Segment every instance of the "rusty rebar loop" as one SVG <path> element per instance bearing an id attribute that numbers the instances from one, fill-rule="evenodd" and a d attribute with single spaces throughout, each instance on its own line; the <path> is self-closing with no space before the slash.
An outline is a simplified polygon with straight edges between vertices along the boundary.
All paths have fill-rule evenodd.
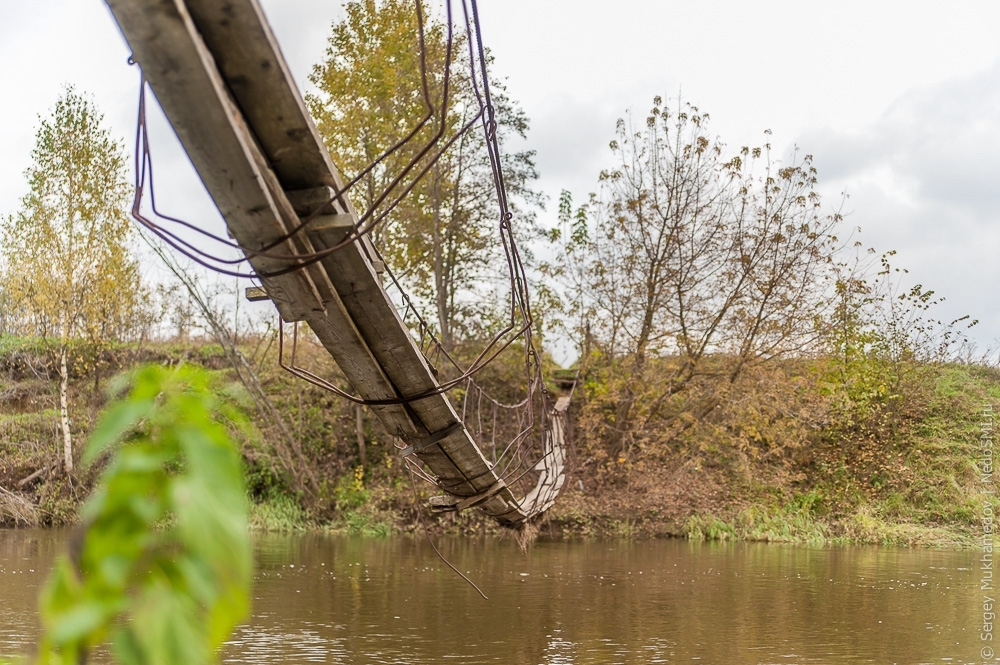
<path id="1" fill-rule="evenodd" d="M 361 244 L 362 251 L 385 264 L 388 286 L 397 292 L 402 306 L 393 305 L 417 343 L 424 360 L 437 372 L 437 366 L 445 362 L 454 376 L 419 394 L 363 400 L 298 364 L 298 323 L 293 324 L 291 358 L 286 360 L 284 320 L 278 320 L 278 365 L 293 375 L 356 404 L 375 406 L 400 405 L 438 395 L 463 385 L 462 422 L 475 417 L 480 438 L 486 437 L 489 423 L 493 463 L 501 480 L 520 485 L 527 474 L 541 469 L 533 504 L 545 503 L 555 490 L 548 480 L 553 434 L 548 411 L 550 398 L 542 374 L 542 356 L 536 344 L 527 272 L 517 241 L 499 142 L 499 118 L 491 90 L 477 0 L 461 0 L 474 113 L 449 131 L 455 35 L 452 0 L 446 0 L 447 36 L 440 99 L 434 99 L 429 81 L 427 28 L 422 0 L 415 0 L 420 66 L 420 89 L 425 112 L 406 134 L 353 176 L 349 182 L 334 189 L 329 199 L 303 216 L 261 247 L 252 250 L 185 220 L 162 213 L 157 202 L 146 110 L 146 79 L 141 75 L 135 150 L 135 191 L 131 213 L 138 223 L 158 236 L 167 245 L 203 267 L 225 275 L 251 279 L 276 277 L 303 269 L 361 241 L 383 225 L 456 142 L 480 125 L 496 202 L 496 231 L 507 269 L 508 300 L 505 323 L 466 366 L 441 341 L 374 243 Z M 331 207 L 350 213 L 349 191 L 398 151 L 413 142 L 438 117 L 436 128 L 377 195 L 344 240 L 316 252 L 301 240 L 312 223 Z M 525 399 L 509 405 L 494 398 L 475 382 L 474 376 L 518 341 L 523 339 Z M 243 252 L 240 258 L 225 258 L 168 228 L 165 222 L 185 229 L 227 250 Z M 497 456 L 498 410 L 502 409 L 513 414 L 502 419 L 504 429 L 517 420 L 513 435 Z M 240 270 L 241 265 L 256 257 L 279 263 L 270 270 Z M 536 431 L 543 454 L 529 465 L 527 447 Z M 443 486 L 407 457 L 407 468 L 427 481 Z M 493 412 L 483 423 L 483 404 Z M 142 213 L 147 199 L 152 214 Z"/>
<path id="2" fill-rule="evenodd" d="M 488 82 L 484 81 L 487 101 L 484 105 L 477 80 L 472 36 L 467 7 L 463 0 L 473 86 L 480 104 L 480 111 L 436 153 L 430 163 L 418 172 L 417 178 L 378 215 L 369 224 L 364 225 L 377 208 L 413 167 L 441 137 L 445 127 L 454 37 L 451 3 L 447 2 L 448 16 L 448 43 L 442 104 L 442 119 L 437 133 L 387 188 L 359 222 L 356 232 L 336 246 L 309 254 L 275 254 L 260 250 L 248 250 L 181 219 L 162 214 L 156 204 L 145 109 L 145 80 L 141 80 L 137 145 L 137 176 L 136 193 L 132 212 L 137 221 L 160 237 L 170 246 L 202 266 L 230 276 L 254 278 L 276 276 L 300 269 L 358 240 L 372 231 L 405 197 L 451 145 L 477 121 L 482 119 L 488 140 L 488 152 L 502 211 L 501 238 L 509 269 L 512 301 L 511 324 L 497 334 L 473 365 L 477 367 L 496 342 L 514 329 L 518 312 L 525 328 L 530 328 L 533 322 L 524 298 L 527 294 L 524 288 L 523 267 L 511 248 L 513 238 L 509 223 L 511 215 L 507 209 L 506 193 L 503 189 L 496 142 L 494 112 L 489 101 Z M 411 139 L 434 113 L 427 77 L 425 31 L 422 3 L 416 0 L 416 7 L 420 48 L 422 93 L 429 112 L 406 137 L 381 155 L 350 183 L 313 212 L 295 229 L 266 247 L 271 248 L 289 239 L 299 231 L 327 205 L 343 194 L 378 163 Z M 245 256 L 238 259 L 225 259 L 215 256 L 165 229 L 141 214 L 141 202 L 148 174 L 150 199 L 154 214 L 162 219 L 176 223 L 233 249 L 243 249 Z M 201 256 L 221 264 L 238 265 L 253 255 L 278 259 L 295 258 L 296 264 L 276 271 L 249 273 L 213 266 Z M 481 38 L 476 30 L 482 68 L 483 61 Z M 393 280 L 401 293 L 405 292 L 393 274 Z M 452 364 L 455 360 L 446 354 Z M 410 308 L 419 316 L 415 307 Z"/>
<path id="3" fill-rule="evenodd" d="M 421 1 L 416 1 L 418 19 L 423 100 L 428 110 L 423 119 L 403 138 L 368 165 L 344 187 L 338 190 L 326 201 L 316 208 L 289 231 L 259 249 L 250 249 L 216 235 L 186 221 L 160 213 L 153 202 L 154 213 L 162 219 L 181 225 L 228 248 L 242 250 L 244 258 L 233 260 L 223 259 L 197 247 L 139 214 L 138 202 L 143 188 L 137 187 L 137 203 L 133 207 L 133 216 L 172 247 L 205 267 L 227 275 L 246 278 L 279 276 L 305 268 L 357 242 L 374 231 L 407 196 L 456 141 L 470 130 L 479 121 L 482 109 L 465 124 L 437 150 L 406 187 L 383 210 L 378 209 L 412 170 L 442 138 L 446 129 L 454 40 L 451 2 L 447 2 L 448 32 L 441 110 L 441 120 L 437 131 L 387 186 L 359 219 L 355 229 L 348 237 L 334 246 L 315 252 L 272 252 L 271 250 L 287 242 L 300 233 L 331 204 L 339 198 L 342 202 L 346 193 L 374 168 L 402 146 L 410 142 L 436 112 L 427 82 L 425 31 Z M 220 264 L 243 263 L 248 257 L 259 257 L 292 262 L 288 266 L 275 270 L 243 273 L 211 265 L 196 255 L 204 256 Z M 143 163 L 148 162 L 149 147 L 145 123 L 145 104 L 141 102 L 138 134 L 143 134 Z M 150 197 L 154 198 L 152 183 L 150 178 Z M 145 86 L 140 85 L 142 100 Z"/>
<path id="4" fill-rule="evenodd" d="M 294 360 L 298 331 L 298 322 L 293 323 L 293 354 L 292 359 L 288 364 L 284 360 L 284 321 L 279 317 L 278 338 L 279 360 L 279 367 L 319 387 L 334 393 L 354 403 L 369 406 L 384 406 L 405 404 L 445 393 L 468 379 L 491 362 L 518 337 L 513 338 L 491 355 L 481 359 L 479 363 L 472 366 L 460 376 L 442 383 L 434 388 L 415 395 L 375 400 L 366 400 L 350 394 L 330 382 L 307 370 L 296 365 Z"/>

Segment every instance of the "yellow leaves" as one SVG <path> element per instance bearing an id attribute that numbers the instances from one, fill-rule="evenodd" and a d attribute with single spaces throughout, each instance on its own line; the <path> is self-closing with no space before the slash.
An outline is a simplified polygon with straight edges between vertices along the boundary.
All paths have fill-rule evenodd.
<path id="1" fill-rule="evenodd" d="M 372 239 L 411 294 L 438 309 L 439 336 L 448 347 L 461 318 L 467 327 L 479 326 L 480 306 L 464 295 L 479 288 L 501 250 L 496 234 L 496 200 L 487 144 L 479 116 L 481 109 L 470 68 L 470 53 L 464 32 L 457 23 L 450 53 L 448 28 L 439 15 L 428 14 L 421 34 L 413 1 L 385 0 L 378 3 L 354 0 L 345 4 L 344 18 L 333 26 L 324 61 L 314 68 L 310 79 L 319 91 L 306 97 L 319 131 L 347 179 L 364 174 L 350 192 L 357 210 L 375 224 Z M 498 140 L 527 134 L 528 120 L 496 80 L 491 87 L 493 114 L 489 121 Z M 531 152 L 505 154 L 504 176 L 513 204 L 536 201 L 538 196 L 529 186 L 537 176 Z"/>
<path id="2" fill-rule="evenodd" d="M 43 119 L 36 135 L 36 144 L 27 174 L 31 190 L 22 200 L 21 211 L 3 222 L 3 254 L 9 267 L 3 283 L 8 298 L 16 302 L 24 315 L 19 322 L 25 333 L 49 337 L 97 340 L 120 338 L 144 299 L 138 267 L 128 248 L 130 229 L 127 213 L 130 187 L 125 176 L 125 163 L 122 147 L 102 125 L 102 116 L 90 100 L 68 88 L 57 102 L 50 117 Z"/>

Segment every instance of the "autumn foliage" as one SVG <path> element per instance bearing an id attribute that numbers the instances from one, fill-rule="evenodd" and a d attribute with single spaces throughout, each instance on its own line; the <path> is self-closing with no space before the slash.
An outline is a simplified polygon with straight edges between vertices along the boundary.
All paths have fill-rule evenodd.
<path id="1" fill-rule="evenodd" d="M 903 486 L 916 430 L 931 412 L 941 374 L 966 346 L 963 330 L 975 321 L 939 321 L 933 315 L 939 297 L 922 285 L 906 285 L 906 271 L 894 267 L 892 251 L 881 255 L 862 247 L 843 226 L 840 204 L 824 204 L 812 156 L 794 153 L 780 160 L 769 145 L 730 149 L 710 132 L 708 115 L 687 103 L 671 110 L 658 97 L 647 117 L 620 119 L 611 148 L 614 166 L 599 174 L 599 191 L 578 207 L 567 191 L 560 198 L 559 224 L 551 233 L 557 255 L 542 267 L 559 300 L 546 317 L 576 341 L 582 380 L 575 409 L 576 473 L 595 498 L 575 506 L 604 502 L 604 510 L 625 520 L 663 521 L 659 514 L 742 516 L 742 537 L 763 537 L 792 513 L 805 524 L 841 519 L 860 505 L 871 507 Z M 697 521 L 674 530 L 718 537 L 721 522 Z M 823 532 L 801 528 L 807 539 Z"/>

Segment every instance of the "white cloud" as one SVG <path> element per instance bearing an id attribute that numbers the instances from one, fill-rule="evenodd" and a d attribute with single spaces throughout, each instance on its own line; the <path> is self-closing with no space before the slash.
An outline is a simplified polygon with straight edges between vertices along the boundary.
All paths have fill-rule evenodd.
<path id="1" fill-rule="evenodd" d="M 608 163 L 615 120 L 629 108 L 644 114 L 654 94 L 675 97 L 678 91 L 713 115 L 713 127 L 730 146 L 759 142 L 763 128 L 773 128 L 775 143 L 796 137 L 803 150 L 814 154 L 832 201 L 843 186 L 852 191 L 850 223 L 860 224 L 870 245 L 898 248 L 915 277 L 948 295 L 952 307 L 984 317 L 980 339 L 1000 338 L 1000 316 L 992 289 L 1000 274 L 992 267 L 998 241 L 1000 194 L 992 164 L 1000 149 L 1000 67 L 983 70 L 1000 57 L 996 28 L 1000 21 L 1000 4 L 992 0 L 963 0 L 942 11 L 916 11 L 911 3 L 858 0 L 806 5 L 792 0 L 710 0 L 680 4 L 648 0 L 618 0 L 613 6 L 589 0 L 480 0 L 484 36 L 513 97 L 521 102 L 533 125 L 528 147 L 537 149 L 543 189 L 552 199 L 565 187 L 581 198 L 596 187 L 597 172 Z M 72 0 L 0 3 L 0 87 L 6 94 L 0 109 L 0 214 L 13 212 L 26 187 L 21 174 L 28 163 L 37 117 L 51 107 L 65 82 L 92 93 L 116 134 L 132 148 L 137 72 L 124 64 L 129 52 L 103 3 Z M 341 4 L 320 0 L 261 0 L 298 83 L 305 87 L 311 66 L 322 58 L 331 22 L 341 14 Z M 214 214 L 183 155 L 175 151 L 164 125 L 153 126 L 163 197 L 200 220 Z"/>
<path id="2" fill-rule="evenodd" d="M 1000 179 L 995 168 L 1000 142 L 1000 60 L 987 70 L 909 91 L 898 98 L 874 123 L 854 131 L 814 130 L 804 134 L 800 144 L 816 155 L 820 176 L 829 194 L 845 189 L 852 195 L 847 206 L 850 224 L 863 227 L 862 240 L 880 250 L 899 249 L 898 262 L 911 270 L 910 277 L 948 298 L 940 314 L 951 319 L 968 313 L 982 322 L 972 333 L 981 346 L 994 345 L 1000 337 L 1000 263 L 995 258 L 1000 245 Z"/>

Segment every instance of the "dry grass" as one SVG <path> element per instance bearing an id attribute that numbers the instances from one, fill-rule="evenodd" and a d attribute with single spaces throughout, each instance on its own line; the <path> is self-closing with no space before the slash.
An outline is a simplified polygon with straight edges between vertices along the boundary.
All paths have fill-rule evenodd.
<path id="1" fill-rule="evenodd" d="M 11 492 L 0 486 L 0 524 L 12 522 L 15 526 L 19 525 L 30 526 L 38 523 L 38 509 L 33 503 L 19 494 Z"/>
<path id="2" fill-rule="evenodd" d="M 538 535 L 539 531 L 538 525 L 533 521 L 529 520 L 521 523 L 520 525 L 511 531 L 513 538 L 523 553 L 526 553 L 529 546 L 534 542 Z"/>

